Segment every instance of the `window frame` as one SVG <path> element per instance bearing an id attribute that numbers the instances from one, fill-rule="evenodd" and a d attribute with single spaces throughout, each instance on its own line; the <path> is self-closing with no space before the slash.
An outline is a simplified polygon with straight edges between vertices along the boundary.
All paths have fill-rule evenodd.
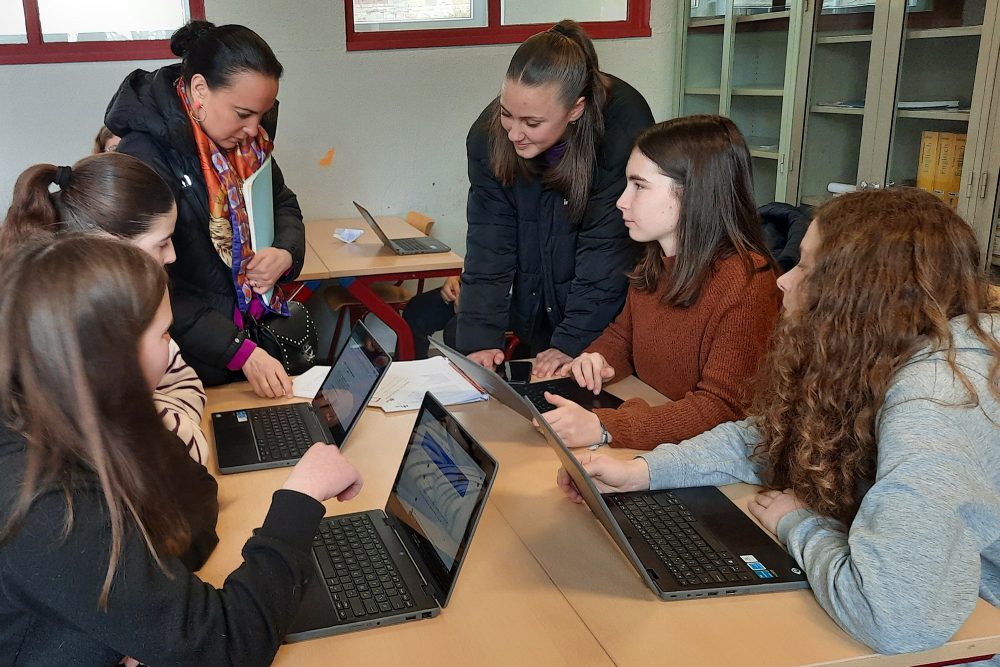
<path id="1" fill-rule="evenodd" d="M 40 15 L 37 0 L 22 0 L 27 39 L 25 44 L 0 44 L 0 65 L 77 62 L 94 62 L 132 60 L 175 59 L 169 48 L 169 39 L 159 40 L 137 40 L 70 42 L 43 42 Z M 205 0 L 186 0 L 191 20 L 205 20 Z"/>
<path id="2" fill-rule="evenodd" d="M 382 50 L 519 43 L 536 33 L 551 27 L 552 23 L 536 24 L 500 25 L 501 0 L 487 0 L 487 25 L 482 27 L 384 31 L 355 31 L 352 0 L 344 0 L 345 13 L 346 51 Z M 592 39 L 651 37 L 650 16 L 651 0 L 627 0 L 628 6 L 627 19 L 622 21 L 586 22 L 580 23 Z"/>

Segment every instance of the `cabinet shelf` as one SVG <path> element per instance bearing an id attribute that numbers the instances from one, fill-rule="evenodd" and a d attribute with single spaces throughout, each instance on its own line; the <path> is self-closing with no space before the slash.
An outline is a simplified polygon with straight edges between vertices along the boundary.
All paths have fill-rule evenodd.
<path id="1" fill-rule="evenodd" d="M 867 34 L 858 34 L 836 35 L 817 37 L 816 44 L 833 44 L 873 42 L 873 36 L 869 33 Z"/>
<path id="2" fill-rule="evenodd" d="M 723 26 L 725 22 L 724 17 L 713 17 L 711 18 L 691 19 L 688 23 L 688 27 L 692 29 L 719 26 Z"/>
<path id="3" fill-rule="evenodd" d="M 747 136 L 746 141 L 751 156 L 764 159 L 778 160 L 780 156 L 778 149 L 779 141 L 778 137 L 765 137 Z"/>
<path id="4" fill-rule="evenodd" d="M 781 97 L 785 94 L 782 87 L 760 87 L 754 86 L 752 87 L 732 87 L 732 94 L 736 96 Z"/>
<path id="5" fill-rule="evenodd" d="M 898 116 L 902 118 L 912 118 L 934 120 L 946 120 L 964 122 L 969 122 L 971 115 L 970 111 L 925 110 L 924 110 L 898 110 Z"/>
<path id="6" fill-rule="evenodd" d="M 982 35 L 982 25 L 975 25 L 973 26 L 965 26 L 916 30 L 910 30 L 906 32 L 907 39 L 921 39 L 944 38 L 955 37 L 978 36 Z"/>
<path id="7" fill-rule="evenodd" d="M 684 95 L 712 95 L 717 96 L 721 94 L 720 88 L 716 87 L 715 88 L 709 87 L 690 87 L 684 89 Z"/>
<path id="8" fill-rule="evenodd" d="M 736 23 L 749 23 L 774 20 L 785 20 L 789 19 L 792 11 L 787 10 L 783 11 L 762 13 L 737 16 L 735 18 Z"/>
<path id="9" fill-rule="evenodd" d="M 854 115 L 863 116 L 865 112 L 864 108 L 843 107 L 831 105 L 814 105 L 810 107 L 810 112 L 817 113 L 847 115 Z"/>

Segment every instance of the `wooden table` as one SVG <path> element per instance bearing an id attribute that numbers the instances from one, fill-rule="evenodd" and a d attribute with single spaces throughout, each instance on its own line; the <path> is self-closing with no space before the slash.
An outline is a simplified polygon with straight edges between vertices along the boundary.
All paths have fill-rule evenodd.
<path id="1" fill-rule="evenodd" d="M 307 248 L 306 264 L 310 270 L 307 276 L 305 266 L 300 279 L 336 279 L 362 304 L 390 327 L 397 334 L 397 358 L 401 360 L 414 359 L 412 331 L 398 312 L 379 298 L 368 285 L 374 282 L 397 281 L 460 275 L 464 260 L 454 252 L 413 255 L 397 255 L 385 247 L 363 219 L 343 219 L 310 220 L 305 223 Z M 416 237 L 424 235 L 399 217 L 378 217 L 378 221 L 386 235 L 392 238 Z M 365 232 L 353 243 L 345 243 L 333 236 L 333 231 L 338 227 L 361 229 Z M 310 260 L 310 249 L 316 259 Z"/>
<path id="2" fill-rule="evenodd" d="M 439 618 L 281 647 L 275 665 L 311 665 L 356 657 L 377 662 L 395 660 L 418 664 L 486 663 L 660 665 L 803 665 L 830 664 L 873 667 L 935 663 L 1000 652 L 1000 611 L 981 600 L 969 620 L 943 648 L 918 654 L 882 656 L 850 638 L 828 617 L 808 590 L 733 597 L 664 602 L 653 597 L 588 508 L 565 500 L 554 482 L 559 463 L 540 435 L 523 419 L 495 400 L 450 408 L 499 462 L 499 475 L 451 604 Z M 200 574 L 216 586 L 239 564 L 242 545 L 265 515 L 272 491 L 281 485 L 287 469 L 218 476 L 213 458 L 207 464 L 220 483 L 220 545 Z M 384 505 L 416 413 L 385 414 L 369 408 L 345 447 L 345 453 L 365 476 L 366 486 L 359 498 L 344 505 L 328 503 L 329 515 Z M 263 404 L 244 383 L 209 390 L 209 409 L 222 410 Z M 633 377 L 609 388 L 623 397 L 641 396 L 653 403 L 664 399 Z M 722 488 L 743 509 L 755 489 L 740 483 Z M 608 450 L 617 457 L 635 454 L 625 450 Z"/>
<path id="3" fill-rule="evenodd" d="M 281 646 L 274 664 L 298 667 L 338 664 L 392 665 L 523 664 L 612 665 L 611 660 L 496 507 L 488 503 L 449 606 L 436 618 Z M 220 587 L 226 576 L 241 564 L 241 548 L 265 517 L 272 493 L 282 485 L 290 469 L 286 468 L 219 476 L 213 449 L 206 464 L 219 481 L 220 516 L 218 532 L 221 542 L 199 575 L 205 580 Z M 370 408 L 362 417 L 344 451 L 364 475 L 365 485 L 359 497 L 347 503 L 329 502 L 327 515 L 384 507 L 415 417 L 415 411 L 389 416 Z M 274 403 L 256 398 L 247 383 L 209 389 L 209 409 L 217 411 Z M 210 412 L 202 423 L 211 441 Z"/>

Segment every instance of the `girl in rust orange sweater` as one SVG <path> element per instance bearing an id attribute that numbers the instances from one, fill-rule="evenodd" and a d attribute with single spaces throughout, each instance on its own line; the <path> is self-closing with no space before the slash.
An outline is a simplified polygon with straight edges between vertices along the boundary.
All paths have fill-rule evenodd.
<path id="1" fill-rule="evenodd" d="M 596 341 L 560 371 L 596 393 L 606 384 L 634 374 L 671 400 L 664 405 L 652 406 L 640 399 L 631 399 L 616 409 L 587 410 L 559 396 L 547 395 L 556 408 L 545 416 L 569 447 L 600 444 L 648 450 L 664 442 L 679 442 L 727 421 L 741 419 L 750 397 L 747 384 L 767 346 L 780 309 L 781 297 L 776 285 L 776 268 L 766 249 L 752 194 L 749 151 L 737 127 L 727 118 L 703 115 L 680 118 L 658 124 L 639 135 L 627 165 L 627 188 L 617 203 L 631 238 L 645 244 L 645 251 L 630 277 L 630 286 L 624 310 Z"/>

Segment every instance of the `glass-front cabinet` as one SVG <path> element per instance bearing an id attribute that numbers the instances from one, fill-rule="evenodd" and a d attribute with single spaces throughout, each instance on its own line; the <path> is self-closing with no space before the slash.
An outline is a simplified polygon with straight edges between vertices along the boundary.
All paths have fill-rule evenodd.
<path id="1" fill-rule="evenodd" d="M 746 138 L 751 152 L 755 194 L 758 205 L 786 198 L 787 158 L 790 150 L 795 76 L 801 14 L 799 0 L 689 0 L 684 5 L 682 41 L 676 115 L 718 113 L 732 118 Z"/>

